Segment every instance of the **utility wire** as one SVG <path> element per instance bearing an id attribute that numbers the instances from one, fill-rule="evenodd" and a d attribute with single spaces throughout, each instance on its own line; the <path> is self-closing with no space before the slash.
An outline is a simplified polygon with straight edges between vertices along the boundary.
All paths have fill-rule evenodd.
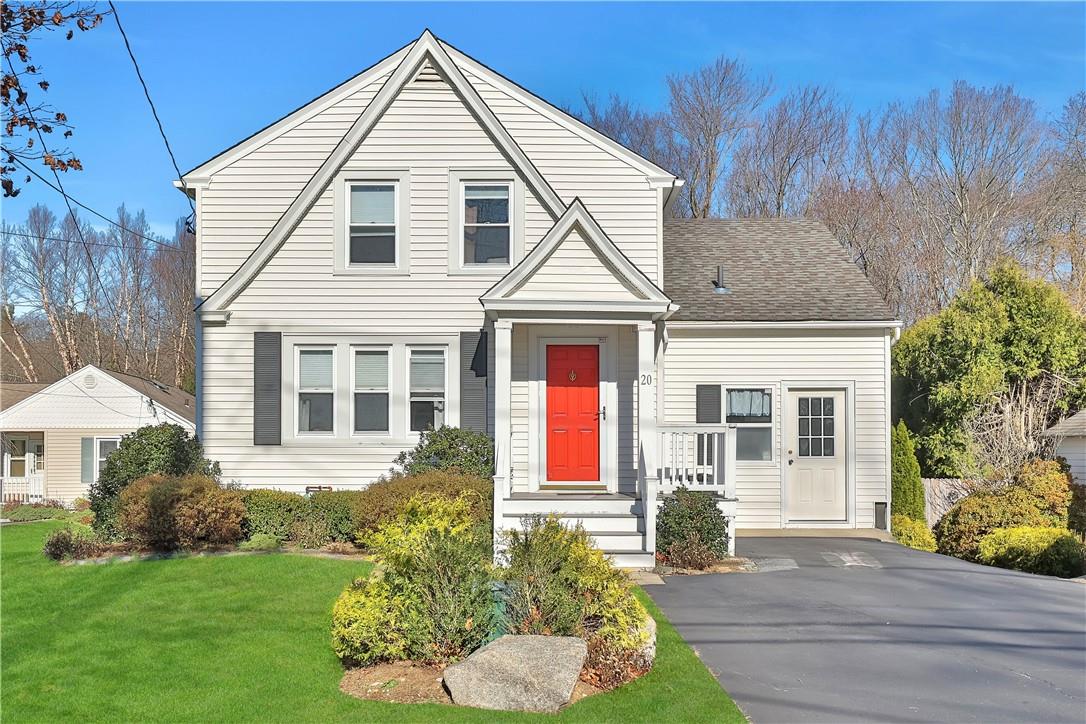
<path id="1" fill-rule="evenodd" d="M 81 243 L 76 239 L 67 239 L 56 237 L 46 236 L 42 236 L 4 229 L 0 229 L 0 236 L 5 235 L 10 235 L 22 237 L 34 240 L 62 242 L 65 243 Z M 86 244 L 94 246 L 118 249 L 125 249 L 130 248 L 123 245 L 97 241 L 87 241 Z M 167 251 L 184 254 L 191 254 L 187 250 L 167 244 L 163 244 L 162 251 Z"/>
<path id="2" fill-rule="evenodd" d="M 14 161 L 47 185 L 62 195 L 66 200 L 82 208 L 124 232 L 158 245 L 174 248 L 167 242 L 147 236 L 121 225 L 107 216 L 72 197 L 62 188 L 50 182 L 23 161 L 16 157 Z"/>
<path id="3" fill-rule="evenodd" d="M 187 185 L 180 170 L 164 129 L 163 125 L 156 108 L 152 100 L 146 83 L 120 19 L 119 14 L 112 0 L 108 1 L 115 21 L 135 70 L 138 79 L 142 87 L 144 95 L 150 107 L 159 131 L 178 178 L 181 184 L 193 215 L 195 217 L 195 209 L 192 199 L 189 195 Z"/>

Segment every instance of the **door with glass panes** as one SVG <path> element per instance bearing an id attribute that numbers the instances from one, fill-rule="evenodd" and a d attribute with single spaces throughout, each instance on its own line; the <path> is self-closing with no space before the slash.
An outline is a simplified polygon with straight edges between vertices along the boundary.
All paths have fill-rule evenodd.
<path id="1" fill-rule="evenodd" d="M 843 522 L 847 520 L 847 497 L 845 431 L 845 392 L 840 390 L 805 390 L 789 392 L 789 435 L 786 460 L 786 514 L 789 522 Z"/>

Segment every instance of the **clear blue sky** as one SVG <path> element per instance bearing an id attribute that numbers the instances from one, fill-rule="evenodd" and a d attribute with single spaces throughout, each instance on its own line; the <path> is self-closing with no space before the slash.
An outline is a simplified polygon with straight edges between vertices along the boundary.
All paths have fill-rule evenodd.
<path id="1" fill-rule="evenodd" d="M 856 110 L 876 109 L 895 99 L 912 99 L 960 78 L 979 85 L 1009 84 L 1036 101 L 1043 115 L 1055 115 L 1070 95 L 1086 87 L 1086 3 L 841 4 L 648 3 L 542 4 L 178 3 L 122 2 L 117 6 L 184 172 L 414 39 L 425 28 L 555 104 L 576 104 L 583 90 L 603 95 L 615 91 L 649 108 L 663 103 L 665 75 L 695 68 L 722 54 L 737 56 L 760 73 L 772 76 L 778 90 L 806 82 L 835 86 Z M 35 50 L 34 61 L 46 67 L 50 99 L 77 127 L 71 143 L 87 170 L 65 175 L 65 186 L 73 196 L 108 215 L 123 201 L 132 209 L 144 208 L 156 232 L 171 235 L 174 220 L 189 211 L 182 195 L 171 187 L 173 172 L 112 18 L 104 26 L 67 42 L 50 39 Z M 44 201 L 59 211 L 62 205 L 55 193 L 35 180 L 15 200 L 3 200 L 3 218 L 21 222 L 29 206 Z"/>

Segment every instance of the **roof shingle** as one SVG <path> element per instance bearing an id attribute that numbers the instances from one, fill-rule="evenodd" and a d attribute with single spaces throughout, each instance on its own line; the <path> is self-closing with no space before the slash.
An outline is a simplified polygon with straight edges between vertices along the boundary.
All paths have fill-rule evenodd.
<path id="1" fill-rule="evenodd" d="M 664 263 L 664 290 L 681 308 L 671 319 L 677 321 L 747 321 L 756 322 L 805 321 L 891 321 L 895 319 L 887 305 L 833 236 L 821 223 L 808 219 L 676 219 L 663 222 Z M 723 265 L 729 294 L 714 293 L 717 265 Z"/>

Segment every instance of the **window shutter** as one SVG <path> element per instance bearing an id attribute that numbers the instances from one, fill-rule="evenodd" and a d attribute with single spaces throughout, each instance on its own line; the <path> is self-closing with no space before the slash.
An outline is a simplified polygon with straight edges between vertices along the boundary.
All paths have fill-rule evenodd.
<path id="1" fill-rule="evenodd" d="M 281 332 L 254 332 L 254 362 L 253 366 L 254 382 L 253 441 L 255 445 L 281 445 L 281 357 L 282 351 Z"/>
<path id="2" fill-rule="evenodd" d="M 95 460 L 94 437 L 81 437 L 81 483 L 84 485 L 90 485 L 94 483 L 94 464 Z"/>
<path id="3" fill-rule="evenodd" d="M 721 385 L 696 385 L 696 422 L 700 424 L 719 424 L 721 420 Z"/>
<path id="4" fill-rule="evenodd" d="M 460 392 L 461 428 L 483 433 L 487 433 L 487 412 L 488 378 L 487 362 L 488 358 L 487 334 L 484 330 L 460 332 Z"/>

